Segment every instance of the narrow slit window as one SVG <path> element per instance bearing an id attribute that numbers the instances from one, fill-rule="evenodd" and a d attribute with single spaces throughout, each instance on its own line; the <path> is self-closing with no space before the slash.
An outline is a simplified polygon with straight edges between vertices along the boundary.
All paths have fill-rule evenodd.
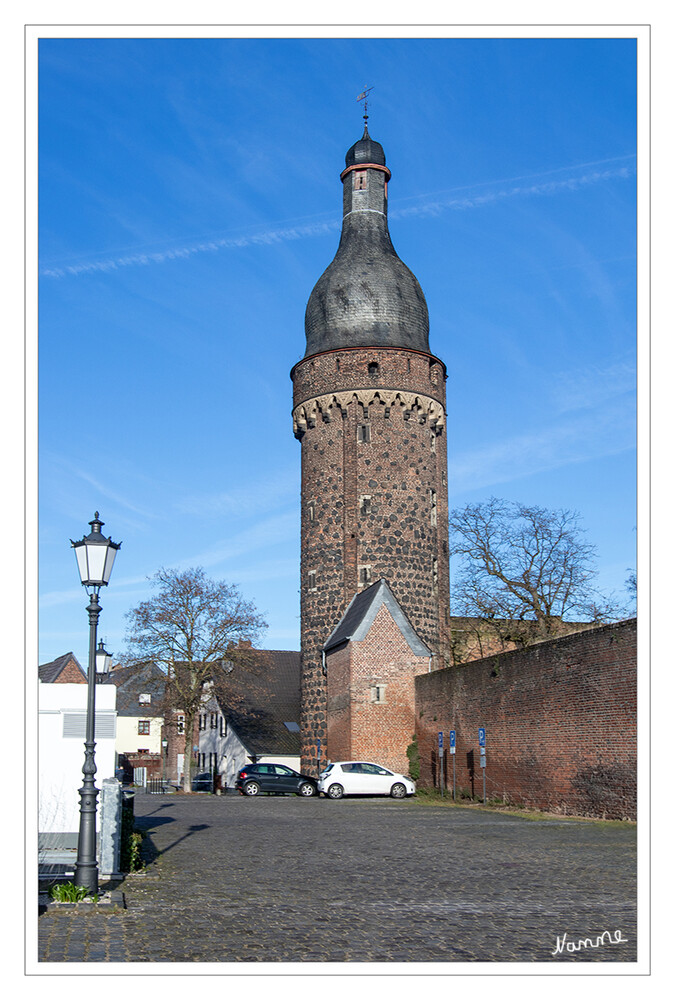
<path id="1" fill-rule="evenodd" d="M 437 495 L 436 491 L 432 489 L 430 492 L 430 522 L 432 527 L 437 526 Z"/>
<path id="2" fill-rule="evenodd" d="M 366 423 L 361 424 L 357 425 L 357 441 L 363 443 L 370 442 L 371 438 L 370 429 L 370 425 Z"/>
<path id="3" fill-rule="evenodd" d="M 308 571 L 308 589 L 311 591 L 317 591 L 316 580 L 316 571 Z"/>

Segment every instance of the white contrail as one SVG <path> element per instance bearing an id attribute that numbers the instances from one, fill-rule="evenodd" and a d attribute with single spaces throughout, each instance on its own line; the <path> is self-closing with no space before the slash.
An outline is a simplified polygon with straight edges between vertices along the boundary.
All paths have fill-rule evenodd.
<path id="1" fill-rule="evenodd" d="M 153 252 L 143 252 L 107 258 L 99 261 L 82 262 L 58 267 L 44 267 L 40 273 L 43 278 L 61 278 L 95 272 L 110 272 L 128 267 L 163 263 L 167 261 L 190 257 L 202 253 L 260 245 L 269 245 L 318 236 L 340 228 L 342 221 L 336 220 L 275 228 L 262 233 L 232 237 L 214 238 L 186 246 Z M 438 215 L 447 210 L 465 210 L 480 207 L 509 198 L 549 195 L 565 190 L 573 191 L 612 179 L 626 179 L 635 174 L 635 165 L 626 166 L 588 172 L 580 176 L 489 190 L 472 196 L 452 197 L 425 196 L 424 202 L 394 209 L 390 214 L 392 218 L 427 215 Z M 558 171 L 549 171 L 531 178 L 547 176 Z M 507 181 L 493 183 L 513 183 Z"/>

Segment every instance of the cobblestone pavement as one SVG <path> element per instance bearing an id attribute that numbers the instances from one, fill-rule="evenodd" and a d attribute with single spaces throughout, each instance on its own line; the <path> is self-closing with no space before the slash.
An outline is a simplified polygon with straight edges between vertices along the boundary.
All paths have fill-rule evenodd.
<path id="1" fill-rule="evenodd" d="M 415 800 L 345 799 L 338 801 L 267 796 L 249 799 L 232 793 L 225 796 L 136 796 L 137 826 L 147 832 L 145 848 L 150 854 L 146 874 L 128 876 L 121 886 L 127 908 L 49 908 L 38 917 L 39 962 L 114 963 L 220 962 L 351 963 L 530 962 L 636 962 L 636 837 L 635 826 L 559 819 L 532 820 L 466 807 L 430 806 Z M 570 953 L 566 944 L 620 930 L 624 943 L 605 943 Z M 551 954 L 565 934 L 563 954 Z"/>

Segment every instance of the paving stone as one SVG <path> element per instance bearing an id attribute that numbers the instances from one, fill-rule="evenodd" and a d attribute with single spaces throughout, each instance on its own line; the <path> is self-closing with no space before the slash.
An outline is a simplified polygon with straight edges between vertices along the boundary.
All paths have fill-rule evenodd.
<path id="1" fill-rule="evenodd" d="M 569 820 L 530 820 L 472 809 L 428 806 L 416 801 L 299 799 L 294 797 L 176 796 L 158 810 L 154 797 L 139 795 L 135 800 L 137 825 L 146 831 L 147 875 L 127 877 L 122 886 L 127 908 L 48 908 L 37 920 L 40 962 L 358 963 L 427 962 L 636 962 L 636 835 L 634 826 Z M 558 937 L 573 943 L 619 929 L 626 942 L 553 955 Z"/>

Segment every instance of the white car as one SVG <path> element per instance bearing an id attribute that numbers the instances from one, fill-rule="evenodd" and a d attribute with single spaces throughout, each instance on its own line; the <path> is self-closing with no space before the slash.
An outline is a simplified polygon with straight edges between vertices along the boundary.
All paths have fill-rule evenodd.
<path id="1" fill-rule="evenodd" d="M 318 790 L 331 799 L 338 799 L 346 795 L 388 795 L 396 799 L 402 799 L 415 793 L 416 789 L 415 783 L 408 777 L 395 773 L 380 765 L 374 763 L 361 761 L 330 763 L 319 777 Z"/>

